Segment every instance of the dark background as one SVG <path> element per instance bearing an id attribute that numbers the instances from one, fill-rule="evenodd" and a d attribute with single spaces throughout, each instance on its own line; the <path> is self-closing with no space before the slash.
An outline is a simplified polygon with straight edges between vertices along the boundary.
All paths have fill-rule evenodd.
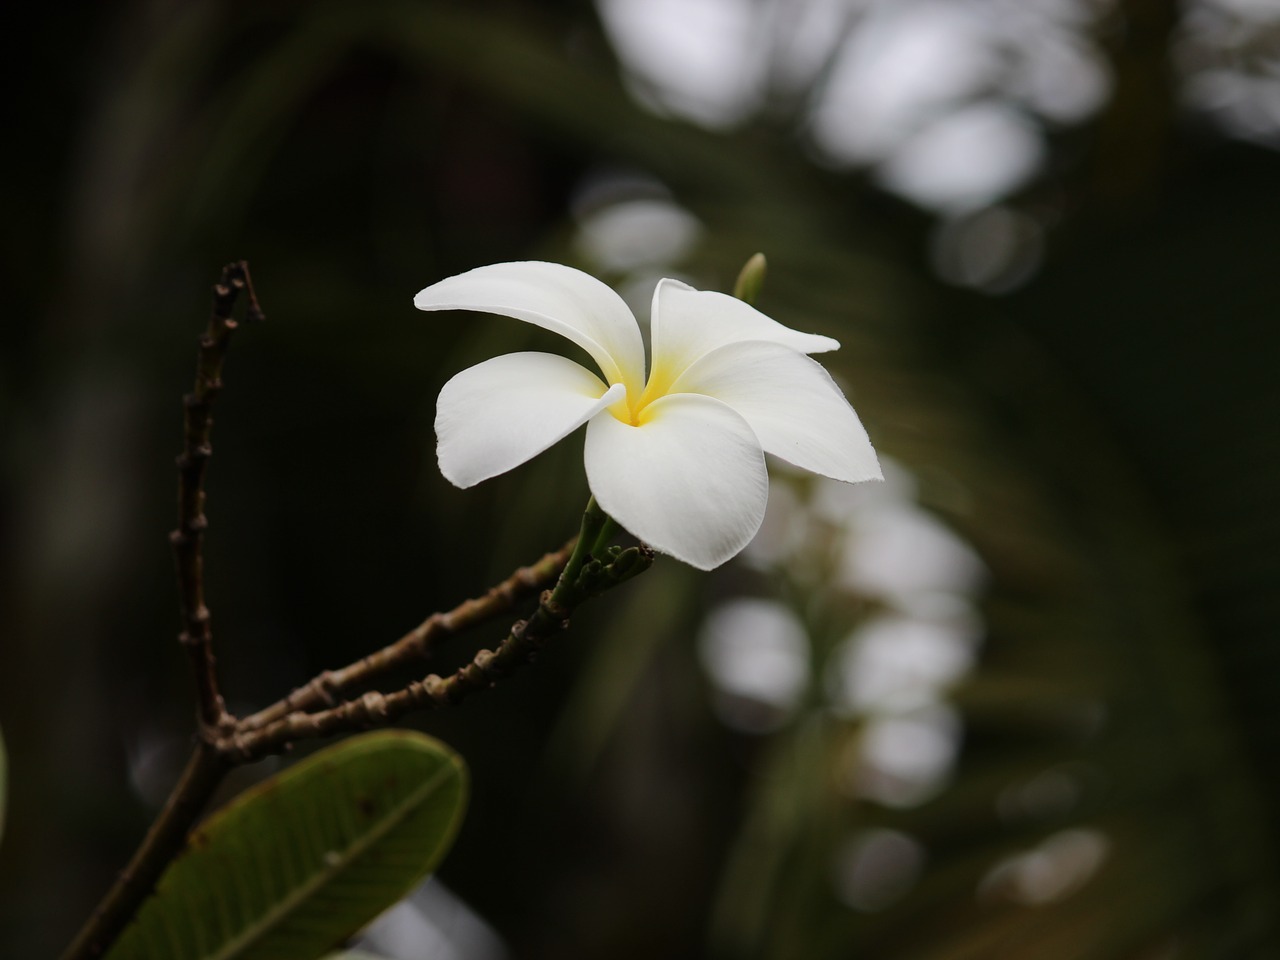
<path id="1" fill-rule="evenodd" d="M 359 4 L 155 2 L 29 6 L 26 28 L 6 30 L 4 323 L 0 327 L 0 565 L 0 723 L 10 754 L 10 805 L 0 855 L 0 955 L 39 957 L 59 950 L 129 855 L 181 764 L 194 727 L 166 535 L 173 522 L 181 404 L 220 265 L 247 257 L 269 321 L 236 334 L 219 406 L 209 487 L 208 590 L 224 687 L 235 712 L 255 710 L 321 669 L 354 659 L 564 541 L 586 498 L 579 438 L 469 492 L 452 489 L 435 470 L 431 424 L 438 387 L 470 362 L 551 342 L 506 319 L 416 314 L 410 297 L 429 282 L 483 263 L 532 258 L 564 261 L 641 292 L 663 274 L 722 290 L 756 249 L 771 261 L 761 308 L 786 324 L 843 340 L 828 361 L 898 479 L 894 502 L 934 536 L 903 540 L 907 569 L 946 568 L 914 601 L 832 573 L 832 550 L 796 508 L 770 517 L 806 531 L 792 555 L 752 555 L 706 576 L 669 561 L 582 615 L 534 667 L 458 710 L 416 722 L 465 754 L 475 779 L 472 810 L 439 879 L 459 900 L 427 890 L 425 916 L 454 940 L 433 956 L 522 957 L 1266 958 L 1280 955 L 1276 863 L 1280 678 L 1280 279 L 1280 13 L 1266 2 L 968 2 L 952 55 L 985 56 L 978 79 L 925 56 L 843 73 L 842 51 L 895 50 L 867 3 L 654 3 L 648 18 L 676 28 L 646 73 L 628 3 L 557 3 L 381 1 Z M 909 703 L 839 702 L 831 680 L 847 635 L 889 613 L 914 618 L 941 595 L 977 632 L 971 660 Z M 779 599 L 808 637 L 799 680 L 783 691 L 766 663 L 745 693 L 716 672 L 701 624 L 724 600 Z M 830 130 L 876 135 L 856 98 L 934 70 L 932 99 L 870 147 L 842 150 Z M 975 106 L 1015 119 L 1013 141 L 970 136 L 986 155 L 936 149 L 904 180 L 914 136 Z M 706 48 L 733 52 L 749 81 L 701 88 L 685 74 Z M 790 26 L 836 10 L 817 60 L 787 60 Z M 621 253 L 598 233 L 611 214 L 658 209 L 661 222 L 623 219 Z M 854 538 L 878 523 L 874 495 L 849 507 Z M 1040 76 L 1065 45 L 1089 67 Z M 802 503 L 823 489 L 786 474 L 774 481 Z M 907 647 L 897 648 L 906 676 L 937 673 Z M 270 771 L 267 763 L 236 774 L 235 789 Z M 963 170 L 978 171 L 978 186 L 945 188 Z M 873 569 L 892 568 L 864 536 Z M 1015 174 L 982 180 L 1013 156 Z M 940 6 L 916 0 L 922 25 Z M 840 528 L 839 498 L 821 522 Z"/>

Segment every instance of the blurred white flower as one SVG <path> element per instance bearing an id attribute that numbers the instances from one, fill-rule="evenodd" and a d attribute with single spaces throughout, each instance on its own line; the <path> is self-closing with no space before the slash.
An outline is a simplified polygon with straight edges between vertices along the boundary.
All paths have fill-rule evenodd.
<path id="1" fill-rule="evenodd" d="M 884 805 L 902 808 L 916 806 L 936 794 L 950 774 L 959 752 L 962 724 L 956 712 L 944 704 L 935 704 L 906 714 L 874 715 L 868 719 L 854 765 L 846 771 L 846 787 L 852 794 L 874 800 Z"/>
<path id="2" fill-rule="evenodd" d="M 856 516 L 852 534 L 846 541 L 840 574 L 841 582 L 861 592 L 887 599 L 902 610 L 913 611 L 931 594 L 973 596 L 987 579 L 987 569 L 981 559 L 969 545 L 928 512 L 909 502 L 882 503 L 876 511 L 863 511 Z"/>
<path id="3" fill-rule="evenodd" d="M 919 709 L 942 701 L 948 687 L 967 674 L 973 663 L 977 635 L 971 626 L 957 622 L 933 621 L 892 614 L 874 618 L 858 627 L 834 656 L 829 680 L 835 706 L 844 713 L 877 712 L 904 712 Z"/>
<path id="4" fill-rule="evenodd" d="M 730 600 L 717 607 L 707 619 L 700 633 L 698 646 L 702 661 L 719 694 L 717 708 L 726 722 L 740 729 L 763 732 L 779 725 L 797 705 L 808 686 L 810 674 L 810 641 L 804 625 L 790 609 L 776 601 L 748 597 Z"/>
<path id="5" fill-rule="evenodd" d="M 601 266 L 609 270 L 622 271 L 668 264 L 679 260 L 692 248 L 702 228 L 694 216 L 670 201 L 651 198 L 642 198 L 616 203 L 583 216 L 576 244 L 581 251 Z"/>

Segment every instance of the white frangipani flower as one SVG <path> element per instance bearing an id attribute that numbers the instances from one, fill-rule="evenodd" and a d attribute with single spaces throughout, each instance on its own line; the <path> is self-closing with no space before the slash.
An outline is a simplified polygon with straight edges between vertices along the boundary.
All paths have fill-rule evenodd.
<path id="1" fill-rule="evenodd" d="M 704 570 L 714 568 L 738 553 L 754 536 L 764 517 L 768 483 L 764 451 L 821 475 L 853 483 L 882 477 L 876 455 L 858 418 L 824 368 L 805 354 L 835 350 L 837 340 L 787 329 L 736 298 L 665 279 L 656 284 L 651 313 L 652 364 L 646 379 L 644 348 L 638 323 L 620 296 L 597 279 L 567 266 L 542 262 L 516 262 L 481 267 L 431 285 L 416 295 L 414 305 L 423 310 L 471 310 L 514 317 L 565 336 L 590 354 L 605 378 L 562 356 L 533 352 L 502 355 L 460 372 L 445 384 L 439 397 L 436 421 L 439 465 L 446 479 L 464 489 L 523 463 L 586 423 L 585 465 L 590 489 L 601 508 L 631 533 L 658 550 Z"/>

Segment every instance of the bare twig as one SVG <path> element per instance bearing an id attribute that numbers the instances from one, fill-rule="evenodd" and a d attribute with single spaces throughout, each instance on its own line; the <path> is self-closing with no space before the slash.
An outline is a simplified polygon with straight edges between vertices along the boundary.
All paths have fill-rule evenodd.
<path id="1" fill-rule="evenodd" d="M 235 730 L 236 736 L 263 728 L 293 714 L 333 706 L 342 693 L 370 682 L 392 670 L 425 658 L 434 642 L 509 611 L 519 600 L 553 584 L 569 558 L 576 540 L 571 540 L 559 550 L 547 554 L 533 564 L 517 569 L 513 574 L 480 597 L 468 600 L 448 612 L 435 613 L 397 641 L 343 668 L 325 671 L 274 704 L 238 722 Z"/>
<path id="2" fill-rule="evenodd" d="M 264 319 L 252 287 L 247 262 L 241 261 L 224 266 L 220 281 L 214 288 L 214 306 L 208 327 L 201 338 L 194 390 L 184 397 L 184 449 L 177 459 L 179 474 L 179 525 L 170 535 L 177 568 L 183 624 L 179 642 L 188 650 L 197 686 L 200 719 L 203 726 L 214 729 L 227 728 L 230 720 L 218 688 L 209 611 L 204 598 L 202 540 L 206 528 L 204 478 L 211 453 L 212 405 L 222 387 L 221 375 L 231 336 L 238 323 L 231 317 L 240 292 L 247 293 L 247 319 Z"/>
<path id="3" fill-rule="evenodd" d="M 645 571 L 655 559 L 648 547 L 634 547 L 622 552 L 615 550 L 610 564 L 591 557 L 576 579 L 562 578 L 554 591 L 545 591 L 534 614 L 527 620 L 517 621 L 497 648 L 480 650 L 469 663 L 446 678 L 433 674 L 391 693 L 367 692 L 360 697 L 314 713 L 296 711 L 254 730 L 241 723 L 214 743 L 215 748 L 231 762 L 246 763 L 279 752 L 295 742 L 388 724 L 415 709 L 433 709 L 457 704 L 529 662 L 544 644 L 567 626 L 571 614 L 582 602 Z"/>

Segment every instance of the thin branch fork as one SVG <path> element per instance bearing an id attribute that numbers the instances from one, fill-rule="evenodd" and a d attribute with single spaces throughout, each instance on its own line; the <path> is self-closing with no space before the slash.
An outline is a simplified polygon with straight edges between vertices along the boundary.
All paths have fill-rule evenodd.
<path id="1" fill-rule="evenodd" d="M 554 590 L 545 590 L 532 617 L 515 622 L 502 642 L 495 649 L 482 649 L 464 666 L 445 678 L 433 674 L 386 695 L 373 690 L 319 712 L 297 710 L 252 729 L 245 720 L 211 744 L 219 755 L 234 763 L 246 763 L 283 750 L 295 742 L 388 724 L 412 711 L 456 705 L 528 663 L 549 640 L 568 626 L 570 615 L 582 602 L 643 572 L 652 564 L 655 555 L 648 547 L 614 548 L 603 558 L 596 558 L 578 547 L 586 538 L 580 536 Z M 416 637 L 414 633 L 380 652 L 404 662 L 407 655 L 417 655 L 412 644 L 400 646 Z M 430 618 L 422 625 L 444 622 L 459 611 L 474 611 L 478 619 L 485 610 L 482 602 L 468 601 L 450 614 Z M 543 563 L 559 559 L 566 549 L 543 557 Z M 521 568 L 512 580 L 533 568 Z M 585 561 L 575 568 L 575 555 Z M 353 665 L 357 674 L 365 661 Z"/>
<path id="2" fill-rule="evenodd" d="M 533 564 L 520 568 L 480 597 L 467 600 L 450 611 L 435 613 L 395 642 L 351 664 L 336 670 L 326 670 L 276 703 L 237 722 L 235 735 L 262 729 L 293 715 L 335 706 L 342 694 L 370 683 L 392 670 L 426 658 L 437 641 L 508 612 L 520 600 L 553 585 L 571 556 L 577 538 L 573 538 L 558 550 L 548 553 Z"/>
<path id="3" fill-rule="evenodd" d="M 454 706 L 529 662 L 549 639 L 567 627 L 572 612 L 584 602 L 645 572 L 654 562 L 654 551 L 643 545 L 625 549 L 605 546 L 613 523 L 591 499 L 578 537 L 529 567 L 521 568 L 480 598 L 467 601 L 447 613 L 433 615 L 399 641 L 339 671 L 327 671 L 271 707 L 233 725 L 208 745 L 230 763 L 246 763 L 280 751 L 299 741 L 388 724 L 413 710 Z M 555 589 L 544 590 L 531 618 L 515 622 L 505 638 L 495 649 L 482 649 L 465 665 L 446 678 L 433 674 L 389 694 L 370 690 L 358 698 L 333 705 L 332 691 L 350 687 L 427 655 L 431 639 L 460 630 L 510 609 L 523 589 L 554 578 Z M 328 702 L 328 709 L 310 710 L 314 704 Z"/>

